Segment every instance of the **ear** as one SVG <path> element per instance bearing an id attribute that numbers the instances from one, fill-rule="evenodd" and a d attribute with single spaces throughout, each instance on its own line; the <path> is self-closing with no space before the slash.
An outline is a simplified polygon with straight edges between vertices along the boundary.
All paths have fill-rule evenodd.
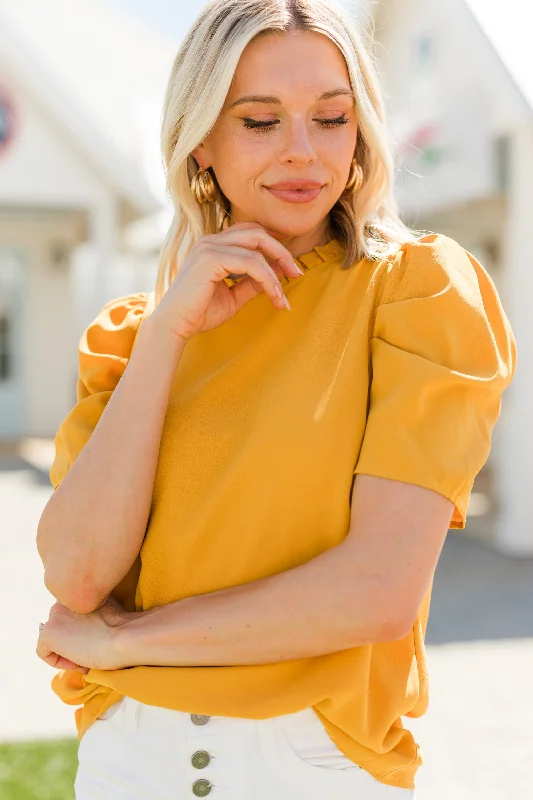
<path id="1" fill-rule="evenodd" d="M 203 169 L 207 169 L 210 165 L 208 157 L 206 150 L 205 145 L 202 143 L 193 150 L 191 154 L 195 159 L 200 167 Z"/>

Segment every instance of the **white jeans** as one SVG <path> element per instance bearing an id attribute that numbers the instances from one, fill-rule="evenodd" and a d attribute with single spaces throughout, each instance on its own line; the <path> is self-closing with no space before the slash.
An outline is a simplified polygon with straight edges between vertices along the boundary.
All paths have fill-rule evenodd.
<path id="1" fill-rule="evenodd" d="M 78 753 L 79 765 L 74 786 L 76 800 L 192 800 L 210 795 L 210 800 L 403 800 L 414 800 L 414 791 L 384 785 L 345 756 L 331 740 L 320 720 L 311 708 L 291 714 L 260 720 L 214 716 L 208 717 L 147 705 L 127 697 L 114 705 L 90 726 L 81 739 Z"/>

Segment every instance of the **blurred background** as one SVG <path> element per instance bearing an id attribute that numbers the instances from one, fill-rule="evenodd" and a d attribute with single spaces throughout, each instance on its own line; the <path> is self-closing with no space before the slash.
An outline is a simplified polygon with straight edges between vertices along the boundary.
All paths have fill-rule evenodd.
<path id="1" fill-rule="evenodd" d="M 123 293 L 153 289 L 159 251 L 171 218 L 159 148 L 159 122 L 166 83 L 177 46 L 204 3 L 197 0 L 2 0 L 0 7 L 0 538 L 0 635 L 0 800 L 64 800 L 72 798 L 77 746 L 73 708 L 64 706 L 49 688 L 53 671 L 35 656 L 38 625 L 54 601 L 43 585 L 41 563 L 35 548 L 36 524 L 51 492 L 48 475 L 56 429 L 75 402 L 78 338 L 104 302 Z M 385 93 L 397 166 L 397 193 L 403 219 L 413 227 L 451 235 L 482 262 L 494 281 L 517 338 L 520 359 L 515 379 L 505 394 L 489 460 L 477 478 L 465 531 L 450 531 L 437 571 L 427 636 L 430 677 L 430 708 L 425 718 L 405 721 L 422 745 L 425 761 L 417 776 L 417 800 L 531 800 L 533 751 L 533 490 L 533 427 L 532 312 L 528 303 L 533 294 L 533 58 L 530 36 L 533 6 L 525 0 L 389 0 L 346 2 L 365 30 L 375 29 L 374 48 Z"/>

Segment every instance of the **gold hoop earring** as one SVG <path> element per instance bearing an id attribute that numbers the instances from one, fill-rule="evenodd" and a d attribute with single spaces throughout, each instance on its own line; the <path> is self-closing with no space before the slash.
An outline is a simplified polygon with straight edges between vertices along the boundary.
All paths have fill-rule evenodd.
<path id="1" fill-rule="evenodd" d="M 354 193 L 359 190 L 364 180 L 364 175 L 362 167 L 357 163 L 356 159 L 353 159 L 351 164 L 349 176 L 347 183 L 344 190 L 345 193 Z"/>
<path id="2" fill-rule="evenodd" d="M 190 183 L 191 190 L 197 201 L 202 204 L 207 204 L 215 200 L 216 196 L 216 187 L 211 173 L 206 169 L 199 168 L 193 177 Z"/>

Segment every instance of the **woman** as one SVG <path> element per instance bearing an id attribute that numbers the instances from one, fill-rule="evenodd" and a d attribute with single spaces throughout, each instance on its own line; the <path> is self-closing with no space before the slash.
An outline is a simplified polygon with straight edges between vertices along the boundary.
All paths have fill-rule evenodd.
<path id="1" fill-rule="evenodd" d="M 394 210 L 393 171 L 382 100 L 372 61 L 349 18 L 325 0 L 214 0 L 200 15 L 179 50 L 168 85 L 162 127 L 163 152 L 176 216 L 164 249 L 155 290 L 108 301 L 80 339 L 78 402 L 59 427 L 50 477 L 55 490 L 39 522 L 38 543 L 48 587 L 57 600 L 39 638 L 38 655 L 59 671 L 51 683 L 62 701 L 74 705 L 80 746 L 76 788 L 77 798 L 248 798 L 412 798 L 422 752 L 400 718 L 424 714 L 429 700 L 424 642 L 433 575 L 448 528 L 463 529 L 472 483 L 488 456 L 502 396 L 515 370 L 516 344 L 493 283 L 479 262 L 451 238 L 435 233 L 418 236 L 403 225 Z"/>

